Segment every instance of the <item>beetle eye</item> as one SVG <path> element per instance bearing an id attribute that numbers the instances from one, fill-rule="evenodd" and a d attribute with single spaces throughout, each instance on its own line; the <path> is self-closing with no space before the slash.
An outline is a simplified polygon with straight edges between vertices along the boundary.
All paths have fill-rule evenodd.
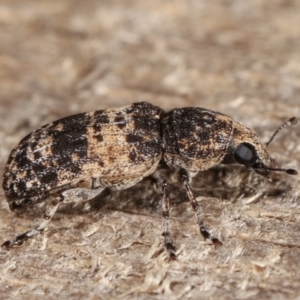
<path id="1" fill-rule="evenodd" d="M 234 157 L 236 162 L 245 165 L 249 165 L 254 163 L 257 159 L 258 158 L 257 155 L 256 151 L 253 145 L 246 143 L 240 143 L 236 148 L 234 153 Z"/>

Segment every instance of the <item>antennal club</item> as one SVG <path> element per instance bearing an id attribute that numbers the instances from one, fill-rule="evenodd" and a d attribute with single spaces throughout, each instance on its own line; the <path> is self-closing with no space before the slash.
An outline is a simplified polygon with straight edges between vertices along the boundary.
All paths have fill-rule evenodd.
<path id="1" fill-rule="evenodd" d="M 297 124 L 298 120 L 298 118 L 294 117 L 293 117 L 279 127 L 274 133 L 270 139 L 265 145 L 266 147 L 271 143 L 274 138 L 278 133 L 281 130 L 286 127 L 291 126 Z M 292 174 L 290 173 L 286 172 L 289 174 Z"/>

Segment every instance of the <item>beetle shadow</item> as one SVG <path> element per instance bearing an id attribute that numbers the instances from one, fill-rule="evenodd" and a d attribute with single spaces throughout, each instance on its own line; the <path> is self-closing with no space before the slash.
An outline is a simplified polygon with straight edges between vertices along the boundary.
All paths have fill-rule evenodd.
<path id="1" fill-rule="evenodd" d="M 272 183 L 265 178 L 240 166 L 233 166 L 219 165 L 208 170 L 200 172 L 192 179 L 191 186 L 195 197 L 200 197 L 214 198 L 220 201 L 230 201 L 232 204 L 242 198 L 250 197 L 260 192 L 260 197 L 269 196 L 280 196 L 292 189 L 288 180 L 284 180 L 281 174 L 272 173 Z M 93 199 L 85 203 L 73 206 L 69 209 L 66 207 L 59 210 L 72 214 L 81 214 L 87 212 L 97 212 L 103 210 L 112 210 L 121 211 L 133 214 L 151 214 L 157 212 L 161 213 L 162 199 L 162 194 L 157 191 L 153 185 L 153 180 L 146 178 L 140 182 L 133 186 L 127 189 L 119 191 L 112 191 L 107 189 Z M 170 207 L 175 209 L 181 204 L 185 202 L 189 202 L 184 186 L 177 181 L 177 173 L 170 169 L 160 171 L 161 178 L 165 178 L 168 182 L 169 188 Z"/>

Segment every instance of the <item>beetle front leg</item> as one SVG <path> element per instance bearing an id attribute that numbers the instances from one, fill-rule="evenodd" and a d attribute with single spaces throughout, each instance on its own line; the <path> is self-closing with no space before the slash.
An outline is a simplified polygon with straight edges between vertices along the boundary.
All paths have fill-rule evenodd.
<path id="1" fill-rule="evenodd" d="M 196 199 L 193 194 L 189 181 L 190 177 L 187 171 L 183 169 L 182 168 L 179 172 L 179 178 L 180 180 L 184 185 L 193 209 L 196 213 L 200 230 L 200 232 L 204 238 L 204 240 L 209 239 L 212 241 L 215 246 L 219 246 L 222 245 L 221 241 L 220 241 L 215 237 L 210 234 L 206 229 L 204 225 L 204 223 L 201 209 Z"/>

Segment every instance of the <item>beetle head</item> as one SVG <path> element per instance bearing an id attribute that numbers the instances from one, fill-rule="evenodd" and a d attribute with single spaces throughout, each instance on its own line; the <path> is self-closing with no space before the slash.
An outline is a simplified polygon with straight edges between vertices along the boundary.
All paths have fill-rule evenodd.
<path id="1" fill-rule="evenodd" d="M 264 145 L 258 139 L 256 133 L 252 129 L 248 128 L 237 122 L 233 122 L 233 133 L 232 138 L 223 161 L 224 164 L 233 163 L 237 163 L 243 165 L 247 168 L 254 171 L 262 176 L 269 177 L 271 171 L 275 171 L 284 172 L 291 175 L 298 175 L 297 171 L 293 169 L 284 169 L 276 167 L 274 161 L 268 153 L 266 148 L 273 139 L 278 132 L 283 128 L 297 123 L 297 118 L 292 118 L 277 129 L 269 141 L 269 142 Z"/>

